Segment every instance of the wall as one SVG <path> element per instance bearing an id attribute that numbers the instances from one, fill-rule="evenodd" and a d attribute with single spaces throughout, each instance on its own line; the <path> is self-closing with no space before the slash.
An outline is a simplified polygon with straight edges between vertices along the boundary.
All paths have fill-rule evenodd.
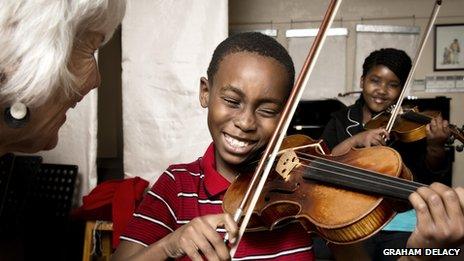
<path id="1" fill-rule="evenodd" d="M 352 78 L 355 74 L 354 61 L 355 54 L 356 24 L 374 24 L 391 25 L 420 26 L 423 32 L 433 8 L 435 1 L 429 0 L 392 0 L 388 1 L 374 0 L 350 0 L 343 1 L 334 23 L 332 27 L 346 27 L 349 31 L 347 46 L 347 54 L 346 77 L 347 81 L 346 91 L 358 90 L 359 86 L 351 84 L 358 81 Z M 278 29 L 277 40 L 287 47 L 287 41 L 284 30 L 302 28 L 317 28 L 321 20 L 329 1 L 325 0 L 290 0 L 286 1 L 276 0 L 229 0 L 229 23 L 230 29 Z M 439 75 L 464 75 L 464 71 L 433 72 L 433 33 L 428 40 L 414 77 L 416 79 L 422 79 L 426 76 Z M 464 23 L 464 0 L 444 0 L 436 24 Z M 463 111 L 464 93 L 436 93 L 414 92 L 413 95 L 420 97 L 431 97 L 442 95 L 452 98 L 450 121 L 460 126 L 464 123 L 464 115 Z M 464 153 L 456 153 L 456 160 L 453 166 L 453 185 L 464 185 Z"/>
<path id="2" fill-rule="evenodd" d="M 162 0 L 140 0 L 131 2 L 127 9 L 122 25 L 122 104 L 124 152 L 124 174 L 129 177 L 139 176 L 153 183 L 161 175 L 170 164 L 195 161 L 203 153 L 212 140 L 207 125 L 207 111 L 199 105 L 199 95 L 200 77 L 205 75 L 213 51 L 218 44 L 227 37 L 228 27 L 228 0 L 209 0 L 205 1 L 185 0 L 166 1 Z"/>

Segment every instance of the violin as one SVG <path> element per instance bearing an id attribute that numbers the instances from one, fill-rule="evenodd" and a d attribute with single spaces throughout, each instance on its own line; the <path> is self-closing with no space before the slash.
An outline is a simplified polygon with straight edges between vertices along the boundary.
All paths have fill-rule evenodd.
<path id="1" fill-rule="evenodd" d="M 426 137 L 426 125 L 430 123 L 432 119 L 440 115 L 440 111 L 427 111 L 419 112 L 417 107 L 409 109 L 402 109 L 394 123 L 390 133 L 398 140 L 405 143 L 418 141 Z M 384 112 L 377 115 L 364 125 L 365 129 L 385 128 L 390 119 L 391 116 L 389 112 Z M 464 144 L 464 131 L 453 124 L 449 124 L 448 128 L 453 139 L 457 139 Z M 462 151 L 462 145 L 456 147 L 458 151 Z"/>
<path id="2" fill-rule="evenodd" d="M 407 200 L 409 195 L 423 184 L 411 181 L 412 175 L 408 168 L 404 165 L 398 152 L 388 147 L 382 146 L 358 149 L 353 149 L 345 154 L 336 156 L 328 155 L 328 150 L 322 140 L 316 142 L 305 135 L 293 135 L 285 138 L 280 149 L 280 157 L 269 176 L 256 205 L 247 230 L 253 230 L 263 226 L 271 230 L 280 224 L 298 220 L 308 232 L 315 232 L 330 242 L 341 244 L 345 244 L 357 242 L 367 238 L 379 230 L 394 217 L 399 207 L 396 199 Z M 243 196 L 250 181 L 251 175 L 243 174 L 238 176 L 228 189 L 223 199 L 223 208 L 225 212 L 233 214 Z"/>

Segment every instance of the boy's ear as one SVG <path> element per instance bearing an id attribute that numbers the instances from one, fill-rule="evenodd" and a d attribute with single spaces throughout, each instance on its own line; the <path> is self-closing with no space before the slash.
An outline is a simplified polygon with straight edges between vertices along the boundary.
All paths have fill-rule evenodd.
<path id="1" fill-rule="evenodd" d="M 201 77 L 200 82 L 200 90 L 199 95 L 200 103 L 203 108 L 207 108 L 208 106 L 210 91 L 210 87 L 208 79 L 204 78 L 206 77 Z"/>

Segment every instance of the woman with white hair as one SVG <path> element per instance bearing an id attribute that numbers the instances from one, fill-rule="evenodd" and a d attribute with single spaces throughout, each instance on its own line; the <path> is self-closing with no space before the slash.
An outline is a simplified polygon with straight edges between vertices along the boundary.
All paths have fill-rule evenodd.
<path id="1" fill-rule="evenodd" d="M 126 4 L 126 0 L 75 0 L 71 1 L 53 0 L 46 1 L 2 0 L 0 4 L 0 113 L 0 156 L 8 152 L 26 152 L 30 153 L 54 148 L 58 140 L 58 131 L 65 121 L 67 109 L 74 107 L 89 91 L 100 85 L 100 76 L 94 56 L 94 52 L 111 38 L 112 34 L 123 18 Z"/>

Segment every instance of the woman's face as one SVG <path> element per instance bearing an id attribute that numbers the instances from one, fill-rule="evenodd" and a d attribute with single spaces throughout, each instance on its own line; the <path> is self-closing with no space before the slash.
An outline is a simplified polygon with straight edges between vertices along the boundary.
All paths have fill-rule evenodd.
<path id="1" fill-rule="evenodd" d="M 100 76 L 95 58 L 94 53 L 102 43 L 103 35 L 95 32 L 88 32 L 75 42 L 73 48 L 68 66 L 71 73 L 75 76 L 77 84 L 75 93 L 67 96 L 60 88 L 57 94 L 51 96 L 44 104 L 36 108 L 30 108 L 30 117 L 29 121 L 24 127 L 15 129 L 7 127 L 4 121 L 0 121 L 0 128 L 2 132 L 2 136 L 0 139 L 1 149 L 0 154 L 8 152 L 25 152 L 30 153 L 42 150 L 48 150 L 52 149 L 57 145 L 58 139 L 58 132 L 60 128 L 66 120 L 66 113 L 70 108 L 74 108 L 79 101 L 91 90 L 100 84 Z"/>
<path id="2" fill-rule="evenodd" d="M 400 94 L 402 89 L 401 83 L 398 77 L 387 67 L 383 65 L 376 65 L 363 77 L 361 77 L 361 85 L 363 98 L 365 102 L 365 106 L 373 113 L 378 113 L 383 111 L 386 109 L 396 101 Z"/>

